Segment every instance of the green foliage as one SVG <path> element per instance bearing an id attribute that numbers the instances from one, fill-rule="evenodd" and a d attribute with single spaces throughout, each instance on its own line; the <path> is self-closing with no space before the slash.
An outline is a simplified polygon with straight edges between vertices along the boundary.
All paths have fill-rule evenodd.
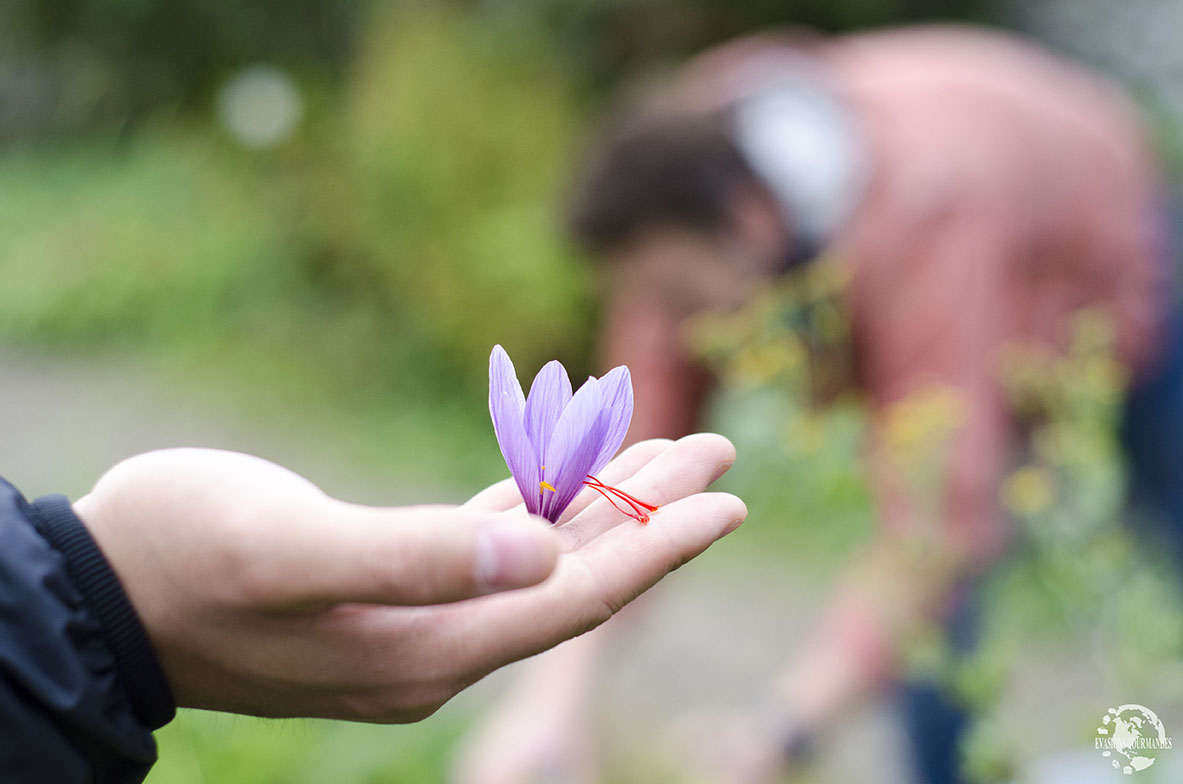
<path id="1" fill-rule="evenodd" d="M 381 259 L 378 284 L 443 356 L 465 368 L 483 365 L 492 342 L 501 341 L 526 369 L 554 357 L 576 358 L 585 346 L 590 310 L 585 275 L 572 258 L 560 231 L 561 175 L 568 164 L 573 133 L 582 117 L 569 85 L 551 65 L 545 51 L 526 42 L 507 42 L 502 31 L 452 11 L 414 7 L 391 11 L 374 20 L 351 101 L 352 121 L 347 131 L 354 167 L 363 174 L 364 207 L 372 252 Z"/>
<path id="2" fill-rule="evenodd" d="M 0 273 L 6 282 L 7 305 L 0 313 L 0 337 L 77 347 L 143 347 L 208 377 L 238 376 L 242 383 L 268 386 L 327 417 L 336 409 L 364 410 L 372 422 L 400 421 L 412 431 L 369 426 L 390 436 L 389 450 L 432 430 L 456 437 L 425 446 L 434 454 L 451 451 L 465 466 L 495 454 L 462 444 L 483 441 L 488 422 L 483 403 L 488 352 L 495 341 L 505 344 L 525 371 L 558 355 L 579 371 L 586 349 L 590 308 L 587 276 L 562 240 L 554 205 L 579 110 L 576 97 L 537 49 L 507 42 L 503 31 L 454 12 L 407 6 L 375 17 L 345 95 L 333 96 L 308 85 L 309 119 L 297 137 L 279 149 L 255 153 L 237 148 L 202 121 L 159 121 L 148 132 L 117 145 L 107 142 L 69 143 L 0 155 Z"/>
<path id="3" fill-rule="evenodd" d="M 740 459 L 719 485 L 743 498 L 750 509 L 743 536 L 723 544 L 725 550 L 745 547 L 793 555 L 794 569 L 809 565 L 821 574 L 833 568 L 869 532 L 873 518 L 870 495 L 861 460 L 866 423 L 865 410 L 854 396 L 836 393 L 849 358 L 845 353 L 847 325 L 837 308 L 845 283 L 837 264 L 820 260 L 778 286 L 768 288 L 749 306 L 732 315 L 700 317 L 689 329 L 693 348 L 719 372 L 723 386 L 712 408 L 712 425 L 734 441 Z"/>
<path id="4" fill-rule="evenodd" d="M 777 390 L 734 388 L 723 389 L 712 404 L 711 427 L 727 435 L 736 445 L 739 459 L 717 487 L 742 497 L 750 510 L 742 535 L 721 542 L 719 550 L 745 557 L 790 559 L 795 570 L 809 569 L 816 579 L 826 579 L 857 543 L 864 540 L 872 526 L 872 507 L 860 460 L 865 423 L 859 410 L 850 405 L 820 414 L 789 400 Z"/>
<path id="5" fill-rule="evenodd" d="M 261 286 L 282 287 L 285 269 L 277 262 L 283 242 L 275 227 L 259 216 L 259 206 L 243 181 L 228 177 L 224 157 L 180 139 L 147 141 L 123 152 L 102 148 L 55 149 L 0 157 L 0 220 L 0 274 L 6 283 L 6 305 L 0 313 L 0 330 L 11 337 L 21 335 L 86 342 L 109 338 L 143 339 L 169 343 L 187 335 L 215 333 L 247 305 Z"/>
<path id="6" fill-rule="evenodd" d="M 201 114 L 220 82 L 236 69 L 265 61 L 308 79 L 340 85 L 356 52 L 373 44 L 367 32 L 375 14 L 398 13 L 424 14 L 429 5 L 408 0 L 386 3 L 346 0 L 12 0 L 0 7 L 0 44 L 34 65 L 37 112 L 0 115 L 0 138 L 80 137 L 101 134 L 123 135 L 163 111 L 187 116 Z M 442 14 L 477 19 L 483 28 L 500 30 L 501 39 L 533 49 L 545 48 L 549 70 L 602 92 L 637 70 L 687 55 L 732 36 L 763 27 L 804 26 L 824 31 L 841 31 L 899 21 L 922 19 L 983 19 L 992 8 L 992 0 L 804 0 L 713 3 L 702 0 L 539 0 L 475 2 L 455 0 L 429 4 Z"/>
<path id="7" fill-rule="evenodd" d="M 1128 526 L 1124 471 L 1117 429 L 1128 378 L 1114 356 L 1110 323 L 1097 313 L 1083 311 L 1067 327 L 1072 339 L 1065 352 L 1015 344 L 1002 354 L 999 380 L 1031 443 L 1023 462 L 1002 484 L 999 502 L 1016 522 L 1019 544 L 981 586 L 981 641 L 970 655 L 954 656 L 939 626 L 919 630 L 901 651 L 905 669 L 949 686 L 977 717 L 966 757 L 966 773 L 982 782 L 1010 781 L 1020 762 L 1024 733 L 1044 717 L 1000 715 L 1000 702 L 1013 672 L 1039 643 L 1065 638 L 1090 640 L 1089 653 L 1106 662 L 1105 673 L 1127 694 L 1160 697 L 1183 679 L 1177 653 L 1183 645 L 1183 603 L 1178 591 L 1177 564 L 1163 563 L 1153 541 Z M 867 533 L 872 510 L 857 454 L 866 419 L 852 399 L 816 407 L 819 370 L 833 371 L 848 331 L 829 319 L 843 283 L 823 258 L 734 316 L 704 319 L 694 332 L 696 345 L 723 375 L 727 405 L 718 422 L 736 440 L 741 458 L 728 482 L 749 504 L 748 542 L 792 554 L 794 566 L 843 551 Z M 945 444 L 965 412 L 941 389 L 921 389 L 882 412 L 880 438 L 885 457 L 899 466 L 916 516 L 939 521 Z M 919 566 L 930 559 L 921 541 Z"/>
<path id="8" fill-rule="evenodd" d="M 1110 322 L 1099 314 L 1082 310 L 1070 324 L 1071 344 L 1062 356 L 1037 347 L 1012 346 L 1002 359 L 1002 380 L 1017 413 L 1029 429 L 1031 446 L 1026 463 L 1013 472 L 1001 488 L 1001 501 L 1014 517 L 1025 547 L 995 573 L 988 588 L 987 632 L 980 648 L 954 671 L 962 697 L 980 713 L 967 753 L 967 771 L 978 781 L 1006 780 L 1024 731 L 1023 720 L 1012 720 L 1006 730 L 995 708 L 1008 669 L 1021 666 L 1025 648 L 1061 634 L 1087 635 L 1093 642 L 1093 654 L 1107 661 L 1106 672 L 1129 694 L 1163 695 L 1165 684 L 1179 678 L 1178 652 L 1183 643 L 1183 604 L 1178 592 L 1177 564 L 1163 563 L 1150 538 L 1137 535 L 1130 525 L 1131 510 L 1124 508 L 1125 480 L 1117 428 L 1127 377 L 1114 357 Z"/>
<path id="9" fill-rule="evenodd" d="M 35 46 L 61 87 L 56 114 L 56 130 L 87 134 L 160 109 L 193 108 L 209 97 L 217 82 L 233 69 L 264 60 L 297 72 L 339 76 L 352 47 L 355 27 L 365 4 L 357 0 L 14 0 L 8 16 L 36 40 Z"/>

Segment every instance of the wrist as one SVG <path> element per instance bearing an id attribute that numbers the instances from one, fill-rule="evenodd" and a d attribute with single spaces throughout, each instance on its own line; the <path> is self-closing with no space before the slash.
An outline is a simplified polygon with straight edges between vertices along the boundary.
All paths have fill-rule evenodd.
<path id="1" fill-rule="evenodd" d="M 785 763 L 796 763 L 812 757 L 816 734 L 815 724 L 800 710 L 788 703 L 779 702 L 771 704 L 765 708 L 763 723 L 769 734 L 771 744 L 775 747 L 780 758 Z"/>
<path id="2" fill-rule="evenodd" d="M 115 660 L 116 669 L 128 692 L 136 716 L 145 726 L 154 729 L 170 721 L 175 714 L 175 702 L 171 689 L 142 623 L 117 576 L 95 539 L 64 496 L 54 495 L 37 499 L 30 506 L 34 525 L 41 534 L 63 557 L 68 575 L 101 628 L 102 636 Z"/>

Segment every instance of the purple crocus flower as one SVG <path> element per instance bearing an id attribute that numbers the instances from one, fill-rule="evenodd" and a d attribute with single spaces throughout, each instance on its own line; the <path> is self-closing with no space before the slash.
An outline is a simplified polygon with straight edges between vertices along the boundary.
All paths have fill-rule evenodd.
<path id="1" fill-rule="evenodd" d="M 606 490 L 628 503 L 637 514 L 625 513 L 645 523 L 648 519 L 644 512 L 656 509 L 594 479 L 594 475 L 608 463 L 623 441 L 632 416 L 633 396 L 628 367 L 619 366 L 600 378 L 590 377 L 574 394 L 565 368 L 558 360 L 547 363 L 535 377 L 528 396 L 524 396 L 512 362 L 502 346 L 496 344 L 490 356 L 490 411 L 498 444 L 529 512 L 555 522 L 586 483 L 600 492 L 620 508 Z"/>

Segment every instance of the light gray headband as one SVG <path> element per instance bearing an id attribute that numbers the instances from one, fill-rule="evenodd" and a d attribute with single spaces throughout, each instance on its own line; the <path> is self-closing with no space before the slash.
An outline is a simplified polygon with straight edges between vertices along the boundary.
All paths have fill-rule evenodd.
<path id="1" fill-rule="evenodd" d="M 823 247 L 858 207 L 868 180 L 868 164 L 864 142 L 851 112 L 815 75 L 805 72 L 785 74 L 747 93 L 732 104 L 733 132 L 736 143 L 747 163 L 776 196 L 790 225 L 802 241 Z"/>

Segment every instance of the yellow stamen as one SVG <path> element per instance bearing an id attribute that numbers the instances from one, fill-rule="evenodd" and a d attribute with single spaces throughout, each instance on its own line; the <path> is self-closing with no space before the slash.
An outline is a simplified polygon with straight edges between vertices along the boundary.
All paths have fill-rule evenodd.
<path id="1" fill-rule="evenodd" d="M 555 493 L 555 487 L 549 483 L 545 481 L 541 481 L 540 486 L 544 489 L 549 490 Z"/>

